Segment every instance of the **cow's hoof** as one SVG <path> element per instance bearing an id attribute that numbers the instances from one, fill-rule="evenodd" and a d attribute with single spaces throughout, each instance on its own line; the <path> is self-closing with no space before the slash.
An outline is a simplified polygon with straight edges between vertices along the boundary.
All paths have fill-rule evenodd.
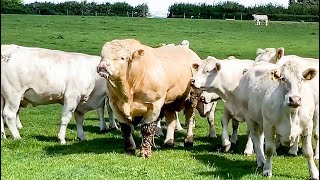
<path id="1" fill-rule="evenodd" d="M 78 137 L 76 138 L 80 141 L 78 142 L 82 142 L 86 140 L 85 138 Z"/>
<path id="2" fill-rule="evenodd" d="M 165 142 L 164 141 L 163 147 L 167 148 L 171 148 L 174 147 L 175 143 L 174 140 L 171 139 L 169 140 Z"/>
<path id="3" fill-rule="evenodd" d="M 225 146 L 224 147 L 224 152 L 228 152 L 231 148 L 231 143 Z"/>
<path id="4" fill-rule="evenodd" d="M 272 177 L 272 171 L 270 170 L 264 170 L 263 173 L 264 176 L 268 177 Z"/>
<path id="5" fill-rule="evenodd" d="M 116 127 L 110 127 L 109 126 L 108 131 L 112 131 L 117 130 L 119 129 Z"/>
<path id="6" fill-rule="evenodd" d="M 314 160 L 319 160 L 319 156 L 314 156 Z"/>
<path id="7" fill-rule="evenodd" d="M 184 140 L 184 147 L 193 147 L 193 136 L 190 136 L 188 137 Z"/>
<path id="8" fill-rule="evenodd" d="M 141 157 L 145 159 L 146 158 L 150 158 L 152 154 L 151 150 L 141 150 L 141 154 L 140 152 Z"/>
<path id="9" fill-rule="evenodd" d="M 101 134 L 108 133 L 108 130 L 107 129 L 104 129 L 100 130 L 100 132 Z"/>

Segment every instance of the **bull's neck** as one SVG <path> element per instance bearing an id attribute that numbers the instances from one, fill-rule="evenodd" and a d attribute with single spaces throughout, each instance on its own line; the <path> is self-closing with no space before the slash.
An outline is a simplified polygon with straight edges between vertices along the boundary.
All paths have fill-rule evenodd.
<path id="1" fill-rule="evenodd" d="M 108 82 L 111 86 L 114 91 L 114 92 L 120 100 L 124 102 L 128 102 L 129 97 L 131 96 L 130 89 L 128 81 L 126 81 L 126 78 L 119 78 L 121 79 L 112 80 L 108 80 Z"/>

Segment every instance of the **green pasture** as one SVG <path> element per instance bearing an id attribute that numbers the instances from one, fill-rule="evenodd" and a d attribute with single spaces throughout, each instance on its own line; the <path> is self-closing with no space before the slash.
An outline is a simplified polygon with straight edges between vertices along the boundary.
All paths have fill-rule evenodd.
<path id="1" fill-rule="evenodd" d="M 221 140 L 221 125 L 220 120 L 223 114 L 223 103 L 219 102 L 215 115 L 218 138 L 213 140 L 208 137 L 208 127 L 206 119 L 196 116 L 195 140 L 194 147 L 188 148 L 183 147 L 184 132 L 176 132 L 176 144 L 174 148 L 153 148 L 153 156 L 149 159 L 142 159 L 138 155 L 134 156 L 125 154 L 122 133 L 116 130 L 105 134 L 99 134 L 99 122 L 97 113 L 93 111 L 86 115 L 84 125 L 87 141 L 79 142 L 76 138 L 76 126 L 73 118 L 69 124 L 66 135 L 67 145 L 59 145 L 57 134 L 59 129 L 61 110 L 62 105 L 50 105 L 26 108 L 21 110 L 20 117 L 24 127 L 20 131 L 22 137 L 21 141 L 14 141 L 6 127 L 7 139 L 1 139 L 1 178 L 9 180 L 26 179 L 82 179 L 191 179 L 263 179 L 261 168 L 256 170 L 255 156 L 243 156 L 246 139 L 246 128 L 244 124 L 240 125 L 239 144 L 229 153 L 220 152 Z M 319 58 L 319 23 L 281 22 L 270 22 L 268 26 L 256 26 L 254 21 L 234 21 L 183 19 L 152 19 L 113 17 L 50 16 L 26 15 L 1 15 L 1 44 L 14 44 L 99 55 L 102 45 L 107 41 L 115 39 L 134 38 L 139 40 L 143 43 L 154 47 L 162 43 L 179 43 L 184 39 L 190 40 L 190 46 L 202 59 L 210 55 L 219 58 L 225 58 L 230 55 L 240 58 L 255 59 L 256 48 L 276 47 L 285 47 L 285 54 L 295 54 L 301 56 Z M 277 156 L 273 158 L 273 179 L 281 180 L 288 179 L 307 179 L 309 175 L 306 161 L 300 151 L 297 157 L 286 156 L 286 149 L 280 149 Z M 136 144 L 140 146 L 141 140 L 140 131 L 138 127 L 135 133 Z M 157 145 L 162 145 L 164 137 L 154 139 Z M 180 113 L 181 123 L 185 122 L 182 112 Z M 105 112 L 106 121 L 108 116 Z"/>

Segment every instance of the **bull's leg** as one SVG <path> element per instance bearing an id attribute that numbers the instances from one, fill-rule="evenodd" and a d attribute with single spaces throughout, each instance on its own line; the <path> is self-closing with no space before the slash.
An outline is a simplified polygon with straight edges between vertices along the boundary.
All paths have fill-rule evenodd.
<path id="1" fill-rule="evenodd" d="M 156 122 L 159 117 L 161 110 L 162 107 L 164 103 L 164 98 L 166 97 L 162 97 L 162 98 L 152 104 L 148 104 L 147 111 L 148 111 L 146 115 L 144 117 L 141 127 L 142 142 L 141 145 L 141 155 L 144 159 L 145 157 L 147 158 L 151 156 L 152 155 L 152 151 L 151 149 L 155 131 L 156 123 Z"/>
<path id="2" fill-rule="evenodd" d="M 66 135 L 66 131 L 68 124 L 69 123 L 73 113 L 78 105 L 78 104 L 80 100 L 80 95 L 76 96 L 73 96 L 78 92 L 75 92 L 71 93 L 65 94 L 65 98 L 62 113 L 62 115 L 60 129 L 58 134 L 58 138 L 59 138 L 61 144 L 66 144 L 65 135 Z M 69 94 L 73 94 L 74 95 L 72 96 Z"/>
<path id="3" fill-rule="evenodd" d="M 230 140 L 233 144 L 237 144 L 236 143 L 238 139 L 238 133 L 239 121 L 235 120 L 237 119 L 232 118 L 232 131 L 233 129 L 232 135 Z"/>
<path id="4" fill-rule="evenodd" d="M 173 147 L 175 142 L 174 141 L 174 135 L 176 124 L 176 113 L 171 111 L 167 111 L 167 110 L 163 113 L 165 113 L 165 117 L 167 125 L 167 131 L 166 138 L 164 142 L 164 146 L 171 147 Z"/>
<path id="5" fill-rule="evenodd" d="M 317 159 L 318 161 L 319 157 L 319 105 L 317 105 L 315 109 L 315 112 L 313 117 L 314 127 L 313 131 L 314 135 L 314 138 L 316 142 L 316 146 L 314 154 L 314 159 Z"/>
<path id="6" fill-rule="evenodd" d="M 186 102 L 185 107 L 185 115 L 187 127 L 187 133 L 185 137 L 184 144 L 185 147 L 189 147 L 193 146 L 193 138 L 194 140 L 193 130 L 195 122 L 195 114 L 194 109 L 191 104 L 192 103 Z"/>
<path id="7" fill-rule="evenodd" d="M 110 98 L 106 97 L 105 102 L 105 104 L 107 108 L 109 119 L 109 129 L 113 130 L 114 129 L 119 129 L 117 126 L 114 116 L 114 115 L 109 103 L 109 99 Z"/>
<path id="8" fill-rule="evenodd" d="M 294 141 L 293 145 L 291 146 L 289 151 L 288 154 L 296 156 L 298 151 L 298 145 L 300 137 L 301 136 L 297 136 L 297 137 Z"/>
<path id="9" fill-rule="evenodd" d="M 207 119 L 209 127 L 209 137 L 211 138 L 215 138 L 217 137 L 216 134 L 214 121 L 215 109 L 217 104 L 216 100 L 215 102 L 213 102 L 212 106 L 208 115 L 207 114 Z"/>
<path id="10" fill-rule="evenodd" d="M 176 125 L 175 129 L 178 131 L 183 131 L 184 130 L 181 125 L 178 114 L 177 110 L 175 113 L 176 113 Z"/>
<path id="11" fill-rule="evenodd" d="M 75 111 L 74 115 L 76 122 L 77 132 L 77 136 L 80 141 L 84 141 L 85 139 L 85 137 L 83 129 L 84 114 L 80 112 Z"/>
<path id="12" fill-rule="evenodd" d="M 222 137 L 221 135 L 222 141 L 222 146 L 224 147 L 224 151 L 227 152 L 228 152 L 231 147 L 231 142 L 229 141 L 228 126 L 229 121 L 231 117 L 231 116 L 227 108 L 225 106 L 224 111 L 224 116 L 223 116 L 221 124 L 222 124 Z"/>
<path id="13" fill-rule="evenodd" d="M 125 142 L 125 147 L 124 149 L 127 153 L 132 154 L 133 154 L 134 156 L 135 152 L 136 147 L 135 142 L 132 135 L 133 133 L 134 128 L 133 128 L 132 124 L 125 123 L 121 123 L 120 121 L 120 126 L 121 130 L 123 133 L 124 138 Z"/>
<path id="14" fill-rule="evenodd" d="M 249 156 L 253 154 L 254 153 L 254 149 L 252 139 L 250 134 L 250 130 L 248 126 L 247 129 L 247 139 L 248 137 L 246 145 L 244 152 L 244 154 Z"/>
<path id="15" fill-rule="evenodd" d="M 19 109 L 20 101 L 20 97 L 22 96 L 17 93 L 10 92 L 13 93 L 10 97 L 3 97 L 5 98 L 3 110 L 2 114 L 3 118 L 3 119 L 6 123 L 13 137 L 13 139 L 21 139 L 18 129 L 16 125 L 16 121 L 17 113 Z"/>
<path id="16" fill-rule="evenodd" d="M 265 143 L 266 153 L 266 161 L 263 168 L 263 175 L 266 176 L 271 177 L 272 175 L 272 156 L 274 152 L 274 146 L 275 148 L 274 142 L 274 138 L 273 127 L 267 124 L 264 124 Z M 268 123 L 267 121 L 266 123 Z"/>
<path id="17" fill-rule="evenodd" d="M 161 121 L 160 117 L 157 121 L 156 125 L 155 134 L 155 135 L 159 137 L 164 135 L 162 131 L 161 125 Z"/>
<path id="18" fill-rule="evenodd" d="M 97 111 L 99 118 L 99 122 L 100 132 L 102 133 L 106 133 L 107 131 L 106 123 L 104 117 L 104 111 L 105 103 L 103 100 L 100 105 L 97 110 Z"/>
<path id="19" fill-rule="evenodd" d="M 319 172 L 315 164 L 313 155 L 312 142 L 312 130 L 309 130 L 313 128 L 306 128 L 303 133 L 302 144 L 303 142 L 302 148 L 304 156 L 306 157 L 309 169 L 309 172 L 311 179 L 319 179 Z"/>
<path id="20" fill-rule="evenodd" d="M 250 120 L 246 121 L 248 126 L 250 130 L 250 135 L 252 139 L 254 148 L 255 153 L 256 151 L 257 166 L 259 167 L 263 167 L 265 163 L 265 159 L 263 146 L 264 142 L 264 137 L 262 128 L 257 124 L 251 120 L 249 119 Z"/>

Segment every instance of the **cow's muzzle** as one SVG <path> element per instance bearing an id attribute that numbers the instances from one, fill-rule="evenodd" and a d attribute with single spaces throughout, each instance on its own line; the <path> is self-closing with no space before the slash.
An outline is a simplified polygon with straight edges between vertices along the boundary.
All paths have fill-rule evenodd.
<path id="1" fill-rule="evenodd" d="M 301 104 L 301 97 L 299 96 L 290 96 L 288 99 L 289 102 L 288 103 L 289 107 L 296 108 L 300 106 Z"/>

